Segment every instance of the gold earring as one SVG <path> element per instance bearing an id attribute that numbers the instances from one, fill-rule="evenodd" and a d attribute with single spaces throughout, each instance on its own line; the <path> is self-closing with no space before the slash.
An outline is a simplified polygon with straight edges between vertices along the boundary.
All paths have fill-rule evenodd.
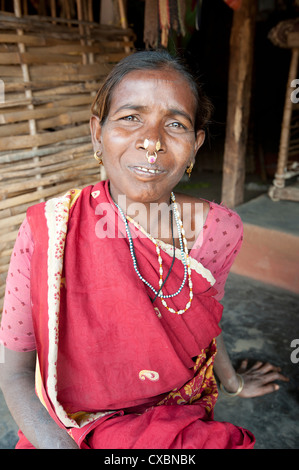
<path id="1" fill-rule="evenodd" d="M 193 169 L 193 165 L 194 166 L 192 162 L 189 166 L 189 167 L 186 168 L 186 173 L 188 174 L 189 178 L 191 178 L 191 174 Z"/>
<path id="2" fill-rule="evenodd" d="M 98 162 L 101 165 L 103 165 L 103 161 L 101 155 L 102 155 L 102 151 L 100 150 L 96 150 L 98 151 L 94 152 L 94 157 Z"/>

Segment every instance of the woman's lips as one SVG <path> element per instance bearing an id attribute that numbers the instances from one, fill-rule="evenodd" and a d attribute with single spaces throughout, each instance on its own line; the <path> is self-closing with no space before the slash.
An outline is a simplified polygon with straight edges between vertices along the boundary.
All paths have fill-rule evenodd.
<path id="1" fill-rule="evenodd" d="M 165 172 L 165 171 L 159 168 L 152 168 L 145 166 L 132 166 L 131 165 L 130 170 L 140 175 L 145 176 L 152 176 L 159 175 Z"/>

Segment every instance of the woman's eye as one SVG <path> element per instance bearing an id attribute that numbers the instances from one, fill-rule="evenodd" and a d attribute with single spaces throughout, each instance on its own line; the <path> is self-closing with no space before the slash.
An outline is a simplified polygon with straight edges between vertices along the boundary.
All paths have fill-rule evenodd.
<path id="1" fill-rule="evenodd" d="M 169 125 L 170 127 L 179 128 L 186 129 L 186 128 L 182 123 L 178 122 L 173 122 Z"/>
<path id="2" fill-rule="evenodd" d="M 121 118 L 122 120 L 131 121 L 137 121 L 137 117 L 132 115 L 127 115 L 129 116 L 125 116 Z"/>

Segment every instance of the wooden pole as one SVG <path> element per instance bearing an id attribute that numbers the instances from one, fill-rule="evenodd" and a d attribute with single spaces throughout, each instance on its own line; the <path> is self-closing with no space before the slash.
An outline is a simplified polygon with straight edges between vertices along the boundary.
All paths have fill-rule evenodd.
<path id="1" fill-rule="evenodd" d="M 234 12 L 233 22 L 230 40 L 230 53 L 227 118 L 223 168 L 222 195 L 222 202 L 229 207 L 234 207 L 242 203 L 244 198 L 245 164 L 247 138 L 250 109 L 250 105 L 254 44 L 255 26 L 257 7 L 257 0 L 242 0 L 242 5 L 240 9 Z"/>
<path id="2" fill-rule="evenodd" d="M 291 94 L 294 89 L 292 88 L 291 84 L 294 79 L 296 79 L 298 71 L 298 64 L 299 48 L 293 48 L 292 53 L 286 92 L 285 101 L 282 124 L 277 168 L 273 184 L 275 187 L 282 188 L 285 186 L 285 171 L 288 159 L 289 144 L 290 134 L 290 127 L 292 114 L 293 104 L 291 100 Z"/>

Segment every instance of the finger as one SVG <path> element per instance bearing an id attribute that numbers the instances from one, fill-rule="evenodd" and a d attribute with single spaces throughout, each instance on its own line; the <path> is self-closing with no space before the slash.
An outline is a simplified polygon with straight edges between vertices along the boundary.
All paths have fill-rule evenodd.
<path id="1" fill-rule="evenodd" d="M 241 373 L 246 371 L 247 369 L 248 363 L 248 359 L 244 359 L 241 363 L 239 368 L 238 368 L 237 372 Z"/>
<path id="2" fill-rule="evenodd" d="M 273 371 L 259 376 L 259 380 L 264 384 L 269 384 L 274 382 L 275 381 L 279 380 L 284 382 L 288 382 L 289 380 L 289 378 L 275 371 Z"/>
<path id="3" fill-rule="evenodd" d="M 272 393 L 279 390 L 279 385 L 274 383 L 272 383 L 263 386 L 256 390 L 256 392 L 255 396 L 261 396 Z"/>
<path id="4" fill-rule="evenodd" d="M 261 363 L 259 360 L 258 362 L 259 366 L 255 367 L 255 369 L 259 368 L 259 371 L 265 374 L 271 371 L 275 371 L 280 372 L 281 370 L 281 368 L 277 366 L 275 366 L 268 362 L 264 363 Z M 254 369 L 254 365 L 252 369 L 253 371 Z"/>
<path id="5" fill-rule="evenodd" d="M 276 378 L 273 380 L 279 380 L 285 382 L 289 382 L 290 379 L 282 374 L 278 373 L 276 373 Z"/>
<path id="6" fill-rule="evenodd" d="M 261 361 L 256 361 L 250 368 L 249 370 L 256 370 L 263 366 L 265 364 Z"/>

